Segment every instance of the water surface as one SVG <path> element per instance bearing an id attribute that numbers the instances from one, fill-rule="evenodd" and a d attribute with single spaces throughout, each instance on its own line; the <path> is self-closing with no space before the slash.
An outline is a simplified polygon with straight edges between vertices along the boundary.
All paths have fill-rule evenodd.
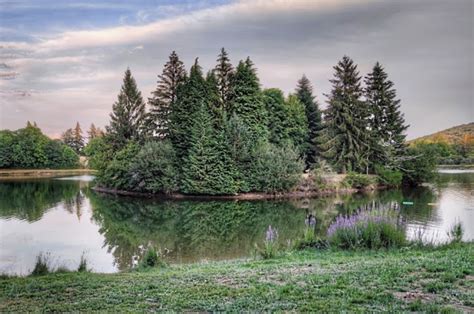
<path id="1" fill-rule="evenodd" d="M 0 182 L 0 273 L 23 274 L 30 272 L 39 253 L 49 253 L 53 265 L 76 268 L 82 254 L 86 256 L 93 270 L 97 272 L 113 272 L 129 268 L 140 258 L 147 247 L 152 246 L 161 250 L 169 262 L 177 263 L 238 258 L 251 256 L 256 243 L 261 243 L 268 224 L 278 229 L 280 245 L 286 245 L 303 234 L 305 216 L 312 213 L 317 219 L 317 233 L 324 234 L 328 226 L 337 215 L 366 207 L 400 207 L 409 237 L 422 236 L 426 241 L 446 242 L 448 229 L 457 221 L 461 221 L 465 228 L 464 240 L 474 240 L 474 173 L 464 172 L 441 173 L 436 181 L 428 185 L 414 189 L 381 191 L 376 193 L 348 195 L 289 201 L 218 201 L 206 202 L 145 200 L 97 194 L 91 190 L 91 176 L 83 176 L 54 179 L 28 180 Z M 413 205 L 403 205 L 402 201 L 411 201 Z"/>

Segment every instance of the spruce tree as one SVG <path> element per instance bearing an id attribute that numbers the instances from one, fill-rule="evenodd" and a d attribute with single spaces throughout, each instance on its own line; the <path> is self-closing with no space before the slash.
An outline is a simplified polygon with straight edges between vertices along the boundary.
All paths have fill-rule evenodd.
<path id="1" fill-rule="evenodd" d="M 266 138 L 268 135 L 265 105 L 262 98 L 259 80 L 257 76 L 256 71 L 250 58 L 248 58 L 244 61 L 240 61 L 232 80 L 232 92 L 230 96 L 229 107 L 229 115 L 237 114 L 248 127 L 255 138 Z"/>
<path id="2" fill-rule="evenodd" d="M 82 134 L 82 130 L 79 123 L 78 121 L 74 129 L 73 135 L 74 141 L 73 139 L 74 146 L 73 148 L 77 154 L 82 154 L 82 153 L 84 146 L 84 139 Z"/>
<path id="3" fill-rule="evenodd" d="M 299 81 L 296 90 L 296 95 L 301 103 L 304 105 L 308 126 L 308 133 L 306 138 L 305 159 L 306 167 L 308 168 L 312 167 L 320 156 L 318 149 L 318 138 L 323 127 L 321 112 L 318 103 L 313 95 L 313 90 L 309 80 L 304 74 Z"/>
<path id="4" fill-rule="evenodd" d="M 285 133 L 287 137 L 289 142 L 294 146 L 295 150 L 301 157 L 305 156 L 306 145 L 308 141 L 308 131 L 309 127 L 304 105 L 301 102 L 296 95 L 289 95 L 285 103 L 286 114 L 285 125 Z"/>
<path id="5" fill-rule="evenodd" d="M 89 141 L 95 138 L 100 137 L 104 135 L 104 132 L 100 129 L 102 128 L 96 127 L 94 123 L 92 123 L 88 132 L 88 137 Z"/>
<path id="6" fill-rule="evenodd" d="M 223 121 L 225 113 L 220 101 L 219 90 L 217 79 L 214 71 L 208 71 L 206 78 L 206 82 L 208 89 L 208 99 L 210 108 L 212 115 L 214 125 L 219 128 L 223 128 Z"/>
<path id="7" fill-rule="evenodd" d="M 367 114 L 367 109 L 365 103 L 361 99 L 363 92 L 360 82 L 361 78 L 357 69 L 357 65 L 349 57 L 345 56 L 334 68 L 335 72 L 334 77 L 330 82 L 332 83 L 332 90 L 328 97 L 328 107 L 325 112 L 325 128 L 320 141 L 323 156 L 331 162 L 337 169 L 343 173 L 350 171 L 365 171 L 367 166 L 368 150 Z"/>
<path id="8" fill-rule="evenodd" d="M 389 80 L 386 72 L 379 62 L 377 62 L 370 73 L 366 76 L 365 81 L 366 86 L 365 91 L 365 96 L 370 114 L 369 125 L 371 132 L 371 146 L 369 159 L 372 165 L 379 164 L 389 168 L 398 168 L 401 162 L 400 158 L 405 152 L 405 132 L 408 127 L 405 123 L 403 115 L 400 111 L 400 102 L 397 98 L 393 82 Z"/>
<path id="9" fill-rule="evenodd" d="M 288 117 L 287 114 L 288 114 L 285 102 L 283 91 L 277 88 L 271 88 L 269 89 L 265 89 L 262 93 L 266 111 L 268 114 L 268 119 L 269 141 L 274 144 L 280 145 L 286 140 L 288 135 L 287 132 L 285 122 Z"/>
<path id="10" fill-rule="evenodd" d="M 74 137 L 74 131 L 72 128 L 68 128 L 61 136 L 61 138 L 62 142 L 71 148 L 75 150 Z"/>
<path id="11" fill-rule="evenodd" d="M 203 103 L 195 114 L 195 119 L 189 135 L 189 152 L 184 160 L 182 186 L 183 192 L 190 194 L 233 194 L 237 192 L 235 184 L 233 184 L 233 176 L 225 162 L 227 161 L 221 157 L 225 156 L 221 150 L 223 148 L 221 138 L 214 128 L 212 118 L 208 107 Z"/>
<path id="12" fill-rule="evenodd" d="M 128 141 L 141 141 L 143 138 L 143 129 L 145 114 L 145 104 L 140 92 L 137 87 L 136 81 L 133 77 L 129 68 L 128 67 L 124 75 L 123 84 L 117 100 L 114 104 L 112 113 L 110 114 L 111 120 L 110 125 L 106 127 L 107 133 L 107 140 L 111 143 L 115 150 L 118 150 L 124 147 Z"/>
<path id="13" fill-rule="evenodd" d="M 217 80 L 218 89 L 220 104 L 220 108 L 228 109 L 228 103 L 232 88 L 232 77 L 234 73 L 233 67 L 228 56 L 228 54 L 224 48 L 222 48 L 217 60 L 217 64 L 214 70 Z"/>
<path id="14" fill-rule="evenodd" d="M 209 108 L 209 88 L 203 76 L 201 67 L 198 63 L 197 57 L 194 64 L 191 68 L 189 77 L 183 82 L 185 83 L 179 85 L 177 92 L 177 100 L 172 103 L 170 119 L 170 138 L 176 151 L 177 158 L 180 162 L 186 157 L 189 146 L 189 144 L 191 129 L 196 121 L 194 115 L 201 107 L 203 105 Z"/>
<path id="15" fill-rule="evenodd" d="M 158 76 L 158 84 L 156 90 L 152 93 L 152 97 L 148 101 L 150 109 L 147 125 L 148 133 L 152 136 L 157 136 L 161 138 L 165 138 L 169 136 L 170 111 L 173 103 L 177 100 L 177 90 L 179 85 L 185 80 L 186 72 L 183 62 L 179 58 L 176 52 L 174 50 L 170 55 L 168 60 L 164 66 L 162 74 Z"/>

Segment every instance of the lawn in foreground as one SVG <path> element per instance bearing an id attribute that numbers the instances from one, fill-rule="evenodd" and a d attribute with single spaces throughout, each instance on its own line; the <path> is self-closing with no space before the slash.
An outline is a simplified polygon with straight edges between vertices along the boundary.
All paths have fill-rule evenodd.
<path id="1" fill-rule="evenodd" d="M 284 253 L 281 257 L 264 261 L 240 261 L 204 263 L 189 265 L 178 265 L 142 272 L 130 272 L 114 274 L 76 273 L 54 274 L 36 277 L 0 279 L 0 311 L 31 311 L 36 310 L 59 311 L 124 310 L 190 310 L 199 311 L 238 310 L 283 310 L 316 311 L 370 310 L 375 311 L 389 310 L 440 311 L 474 311 L 474 275 L 474 242 L 435 248 L 417 248 L 388 251 L 364 251 L 360 252 L 307 250 L 298 252 Z"/>

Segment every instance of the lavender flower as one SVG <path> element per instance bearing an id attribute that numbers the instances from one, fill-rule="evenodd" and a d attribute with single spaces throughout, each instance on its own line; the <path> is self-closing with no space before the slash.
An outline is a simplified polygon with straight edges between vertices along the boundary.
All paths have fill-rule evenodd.
<path id="1" fill-rule="evenodd" d="M 278 233 L 277 230 L 270 225 L 269 226 L 266 232 L 266 236 L 265 241 L 271 243 L 271 242 L 275 242 L 278 237 Z"/>

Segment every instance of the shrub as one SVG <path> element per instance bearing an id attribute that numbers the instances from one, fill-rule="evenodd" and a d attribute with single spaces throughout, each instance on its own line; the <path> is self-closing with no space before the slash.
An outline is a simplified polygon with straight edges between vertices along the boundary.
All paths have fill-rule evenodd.
<path id="1" fill-rule="evenodd" d="M 402 165 L 403 173 L 403 184 L 408 185 L 415 186 L 434 178 L 436 174 L 436 169 L 438 161 L 438 155 L 436 146 L 428 144 L 418 144 L 407 149 L 407 155 Z"/>
<path id="2" fill-rule="evenodd" d="M 328 240 L 331 246 L 344 249 L 348 249 L 365 248 L 372 249 L 400 247 L 406 243 L 406 238 L 404 230 L 397 225 L 399 211 L 393 210 L 361 210 L 353 214 L 347 216 L 339 215 L 336 219 L 329 227 L 327 233 Z"/>
<path id="3" fill-rule="evenodd" d="M 31 276 L 39 276 L 48 274 L 51 272 L 49 255 L 45 255 L 41 253 L 37 256 L 35 266 L 32 272 L 31 271 Z"/>
<path id="4" fill-rule="evenodd" d="M 133 189 L 130 180 L 130 172 L 131 162 L 137 154 L 139 150 L 139 145 L 133 142 L 131 142 L 117 153 L 110 163 L 103 169 L 100 169 L 98 177 L 98 182 L 102 185 L 111 188 L 127 190 L 128 189 Z"/>
<path id="5" fill-rule="evenodd" d="M 270 259 L 274 257 L 275 257 L 278 251 L 278 243 L 277 245 L 278 234 L 277 230 L 270 225 L 269 226 L 266 232 L 265 237 L 263 248 L 260 248 L 256 243 L 256 249 L 260 256 L 264 259 Z"/>
<path id="6" fill-rule="evenodd" d="M 144 145 L 133 159 L 130 168 L 131 185 L 133 186 L 135 190 L 154 193 L 161 192 L 169 193 L 177 190 L 177 180 L 178 172 L 175 165 L 176 159 L 176 154 L 171 144 L 167 141 L 160 141 L 158 142 L 149 142 Z"/>
<path id="7" fill-rule="evenodd" d="M 349 172 L 344 179 L 342 185 L 358 189 L 363 189 L 375 183 L 373 177 L 372 177 L 368 175 L 355 173 L 353 172 Z"/>
<path id="8" fill-rule="evenodd" d="M 162 267 L 166 266 L 166 264 L 162 259 L 159 253 L 155 249 L 151 248 L 149 248 L 145 253 L 139 265 L 140 268 L 147 268 Z"/>
<path id="9" fill-rule="evenodd" d="M 403 175 L 400 171 L 387 169 L 382 166 L 377 165 L 376 167 L 375 165 L 375 171 L 378 177 L 379 182 L 384 185 L 391 187 L 396 187 L 401 185 L 403 177 Z"/>
<path id="10" fill-rule="evenodd" d="M 111 146 L 107 144 L 104 137 L 95 137 L 88 142 L 84 149 L 84 153 L 88 158 L 88 167 L 92 169 L 100 170 L 105 168 L 110 160 L 112 154 L 112 150 Z"/>
<path id="11" fill-rule="evenodd" d="M 85 259 L 84 253 L 81 257 L 79 265 L 77 271 L 80 272 L 87 272 L 89 271 L 88 267 L 88 263 L 86 257 Z"/>
<path id="12" fill-rule="evenodd" d="M 461 222 L 456 222 L 451 228 L 448 233 L 448 237 L 450 238 L 451 243 L 459 243 L 462 241 L 463 233 L 464 235 L 464 230 Z"/>

